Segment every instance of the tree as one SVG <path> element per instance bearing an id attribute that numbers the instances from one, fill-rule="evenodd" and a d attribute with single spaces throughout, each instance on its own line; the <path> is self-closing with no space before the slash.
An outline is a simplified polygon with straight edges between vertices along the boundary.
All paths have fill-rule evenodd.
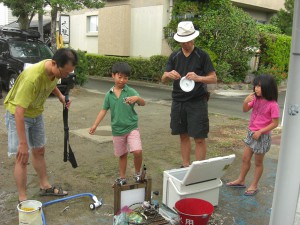
<path id="1" fill-rule="evenodd" d="M 100 8 L 104 6 L 104 2 L 100 0 L 50 0 L 45 2 L 47 2 L 47 4 L 51 6 L 51 46 L 56 49 L 56 23 L 58 12 L 64 12 L 64 11 L 68 12 L 73 10 L 77 10 L 85 8 Z"/>
<path id="2" fill-rule="evenodd" d="M 16 17 L 18 17 L 18 21 L 20 28 L 20 29 L 25 30 L 29 28 L 32 19 L 35 14 L 39 10 L 43 8 L 43 6 L 44 0 L 28 0 L 24 1 L 16 0 L 0 0 L 3 4 L 12 10 L 12 15 Z"/>
<path id="3" fill-rule="evenodd" d="M 292 35 L 292 26 L 293 20 L 294 4 L 294 0 L 285 0 L 284 7 L 285 5 L 285 9 L 280 9 L 278 13 L 273 16 L 270 21 L 270 23 L 280 28 L 283 33 L 290 36 Z"/>

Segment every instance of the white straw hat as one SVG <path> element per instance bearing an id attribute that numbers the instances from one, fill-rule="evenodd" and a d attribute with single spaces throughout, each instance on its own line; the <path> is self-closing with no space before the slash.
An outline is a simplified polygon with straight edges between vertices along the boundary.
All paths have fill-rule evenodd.
<path id="1" fill-rule="evenodd" d="M 183 21 L 179 23 L 177 28 L 177 32 L 174 36 L 174 39 L 178 42 L 186 42 L 190 41 L 194 39 L 199 35 L 199 31 L 197 30 L 195 30 L 193 23 L 190 21 Z"/>

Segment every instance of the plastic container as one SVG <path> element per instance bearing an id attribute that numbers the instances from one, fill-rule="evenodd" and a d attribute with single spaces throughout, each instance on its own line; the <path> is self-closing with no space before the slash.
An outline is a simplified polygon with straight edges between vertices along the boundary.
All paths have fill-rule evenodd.
<path id="1" fill-rule="evenodd" d="M 42 211 L 42 203 L 38 201 L 34 200 L 27 200 L 18 204 L 17 207 L 19 214 L 19 225 L 43 225 L 41 213 Z"/>
<path id="2" fill-rule="evenodd" d="M 182 199 L 176 202 L 174 207 L 178 214 L 180 218 L 180 224 L 183 225 L 189 224 L 196 225 L 207 225 L 208 222 L 210 217 L 214 210 L 214 206 L 209 202 L 201 199 L 195 198 L 185 198 L 187 199 Z"/>

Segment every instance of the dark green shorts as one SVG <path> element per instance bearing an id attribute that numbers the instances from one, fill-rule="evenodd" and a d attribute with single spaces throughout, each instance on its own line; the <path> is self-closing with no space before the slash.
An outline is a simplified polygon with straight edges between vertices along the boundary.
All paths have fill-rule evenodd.
<path id="1" fill-rule="evenodd" d="M 201 100 L 182 102 L 173 101 L 171 109 L 171 119 L 170 126 L 173 135 L 185 134 L 187 133 L 190 137 L 197 138 L 207 138 L 209 130 L 208 107 L 206 98 Z"/>

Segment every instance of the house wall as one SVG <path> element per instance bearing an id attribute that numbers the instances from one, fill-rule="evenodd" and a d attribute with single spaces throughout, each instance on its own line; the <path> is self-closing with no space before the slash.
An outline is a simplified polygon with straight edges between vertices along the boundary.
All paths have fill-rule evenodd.
<path id="1" fill-rule="evenodd" d="M 254 19 L 260 22 L 267 22 L 273 14 L 283 8 L 284 8 L 284 0 L 275 0 L 277 1 L 271 0 L 231 0 L 232 4 L 236 6 L 241 8 L 245 11 L 249 13 Z"/>
<path id="2" fill-rule="evenodd" d="M 111 6 L 105 7 L 100 9 L 99 16 L 99 46 L 98 48 L 99 54 L 107 55 L 130 56 L 130 47 L 131 25 L 131 6 L 127 4 L 123 4 L 125 5 Z"/>
<path id="3" fill-rule="evenodd" d="M 76 49 L 80 49 L 92 53 L 96 53 L 106 55 L 133 56 L 138 57 L 149 57 L 153 55 L 169 55 L 171 51 L 164 37 L 163 28 L 168 24 L 172 7 L 173 0 L 108 0 L 105 7 L 98 10 L 90 10 L 86 9 L 70 13 L 71 25 L 71 39 L 70 46 Z M 232 0 L 233 4 L 242 8 L 258 21 L 263 22 L 268 21 L 272 14 L 284 6 L 284 0 Z M 87 33 L 87 15 L 98 15 L 98 33 Z"/>
<path id="4" fill-rule="evenodd" d="M 5 4 L 1 3 L 0 4 L 0 26 L 5 25 L 6 25 L 17 20 L 17 18 L 13 16 L 10 9 L 3 5 Z"/>
<path id="5" fill-rule="evenodd" d="M 90 53 L 94 53 L 98 54 L 98 33 L 88 33 L 87 30 L 87 16 L 96 15 L 98 15 L 99 11 L 100 10 L 93 10 L 95 11 L 91 11 L 83 12 L 79 14 L 71 14 L 70 19 L 70 47 L 71 47 L 77 50 L 78 49 L 89 52 Z"/>
<path id="6" fill-rule="evenodd" d="M 136 56 L 140 56 L 148 57 L 154 55 L 170 55 L 171 51 L 164 37 L 163 28 L 169 23 L 170 15 L 170 0 L 132 0 L 132 29 L 135 29 L 137 32 L 132 36 L 131 43 L 132 55 Z M 138 40 L 134 35 L 139 35 Z M 140 29 L 143 32 L 139 32 Z M 143 52 L 143 48 L 146 50 Z"/>
<path id="7" fill-rule="evenodd" d="M 163 25 L 162 21 L 163 9 L 163 5 L 156 5 L 158 6 L 153 6 L 134 8 L 131 10 L 132 12 L 131 18 L 132 30 L 131 29 L 130 55 L 134 56 L 138 56 L 149 57 L 155 55 L 161 54 L 162 47 L 163 33 L 162 29 Z"/>
<path id="8" fill-rule="evenodd" d="M 285 0 L 249 0 L 232 0 L 230 1 L 234 4 L 238 4 L 247 6 L 253 8 L 261 8 L 274 11 L 274 12 L 280 10 L 278 9 L 284 8 L 284 2 Z"/>

